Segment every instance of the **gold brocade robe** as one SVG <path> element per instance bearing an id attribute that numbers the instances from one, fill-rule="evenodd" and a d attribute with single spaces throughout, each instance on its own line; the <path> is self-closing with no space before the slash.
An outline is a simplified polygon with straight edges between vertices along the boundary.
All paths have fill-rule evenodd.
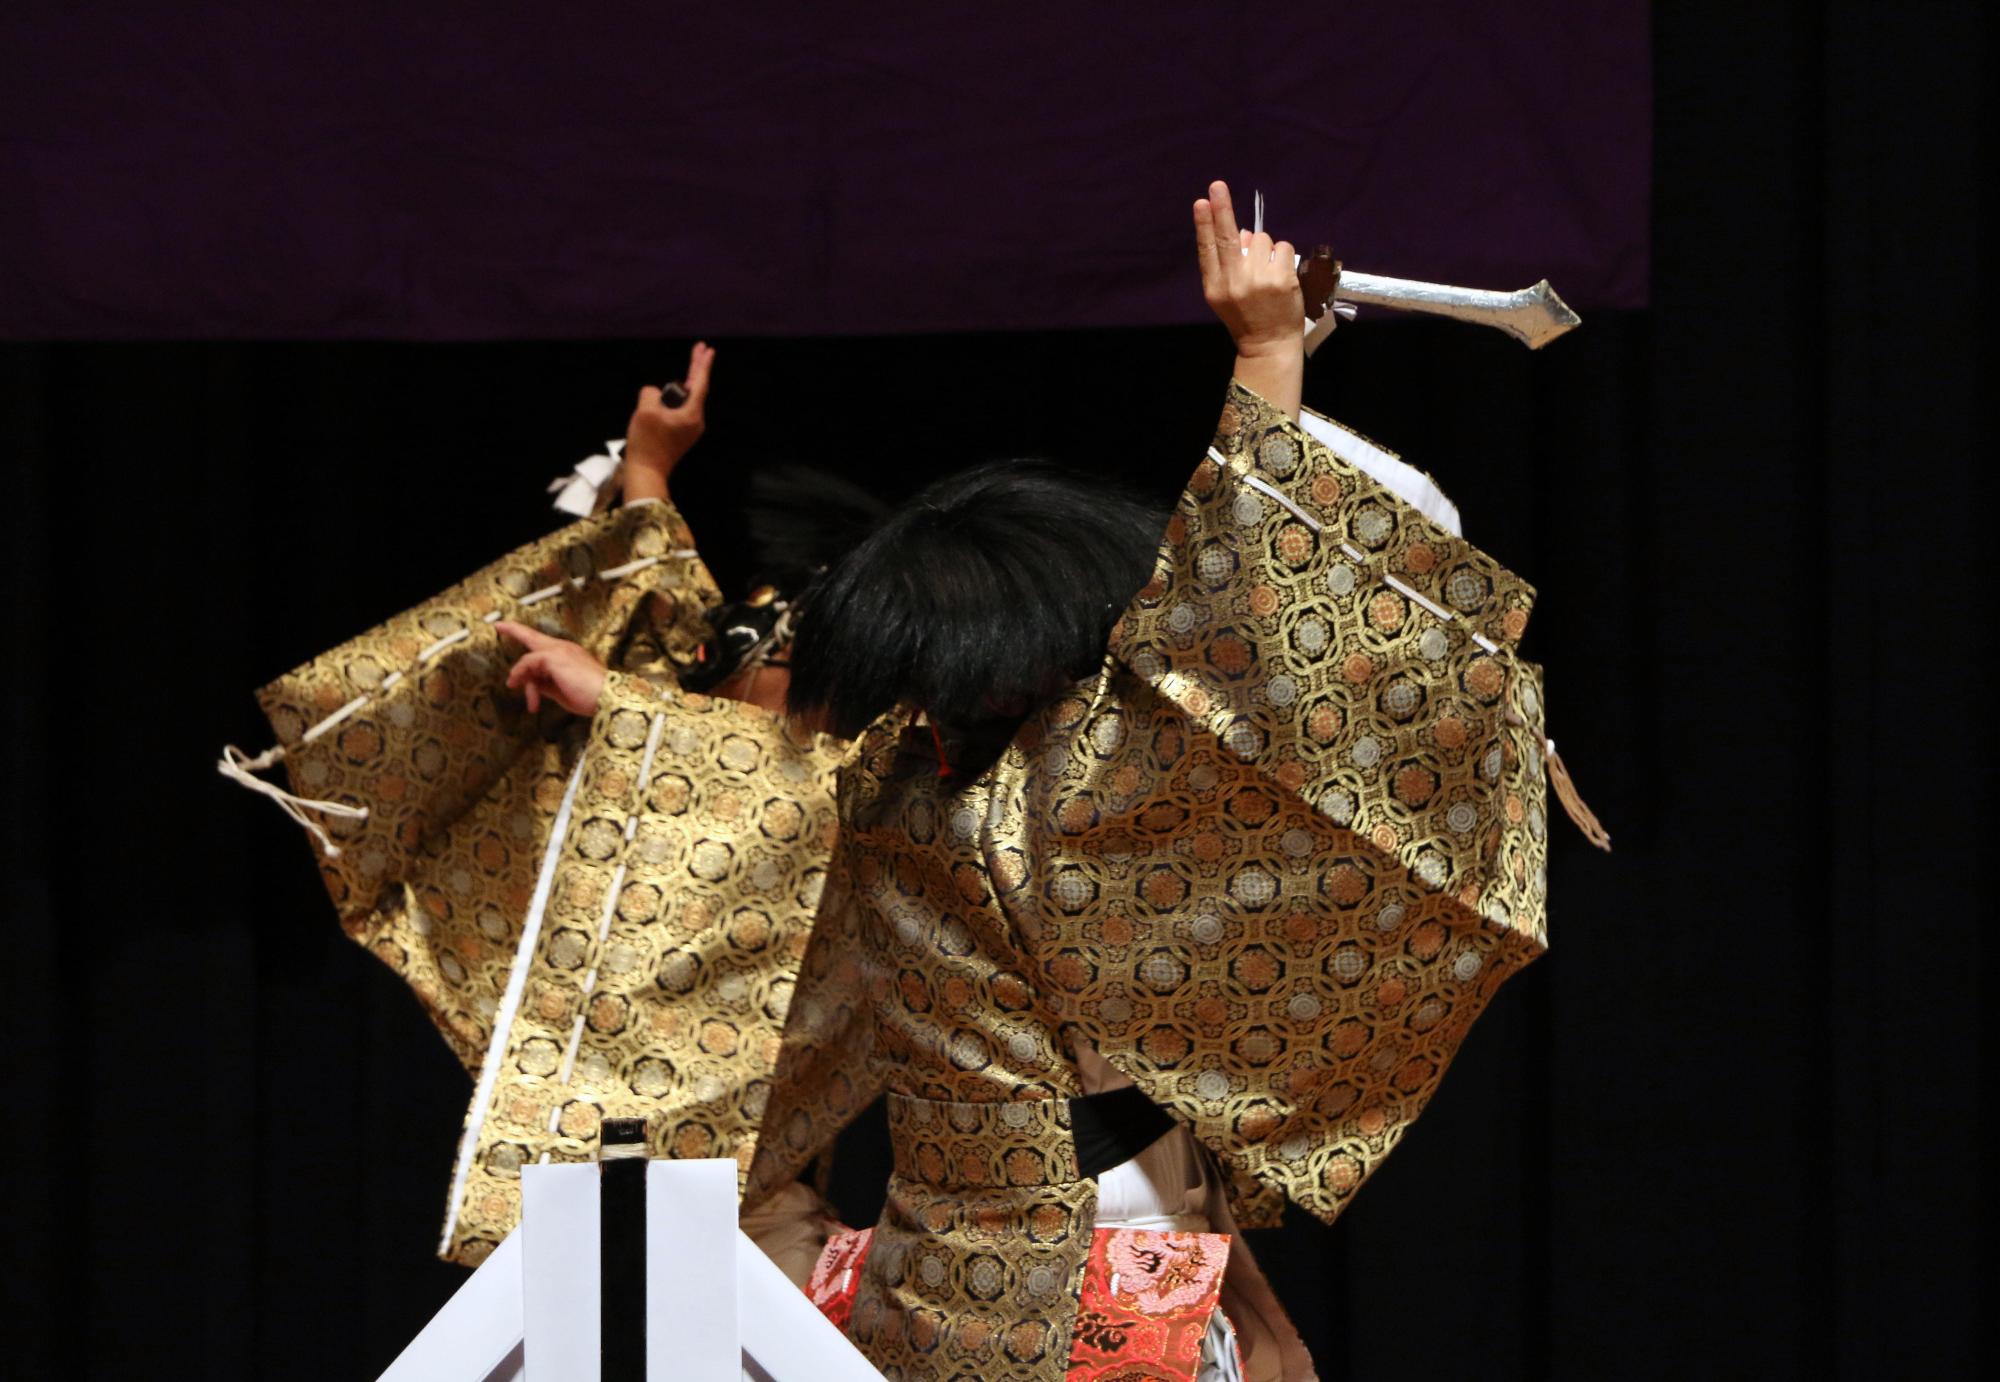
<path id="1" fill-rule="evenodd" d="M 720 600 L 677 512 L 659 503 L 621 509 L 568 526 L 271 684 L 259 693 L 299 795 L 368 807 L 366 821 L 332 829 L 341 851 L 321 866 L 344 929 L 408 982 L 477 1083 L 454 1170 L 440 1255 L 472 1266 L 518 1222 L 521 1164 L 593 1157 L 602 1117 L 646 1116 L 657 1155 L 751 1159 L 789 997 L 817 905 L 834 828 L 831 773 L 844 744 L 790 732 L 779 716 L 734 700 L 682 693 L 673 682 L 707 634 L 701 611 Z M 490 627 L 506 617 L 576 641 L 615 667 L 590 722 L 531 716 L 503 682 L 515 654 Z"/>
<path id="2" fill-rule="evenodd" d="M 929 737 L 894 716 L 866 733 L 840 783 L 841 839 L 791 1020 L 749 1196 L 780 1184 L 880 1087 L 887 1089 L 896 1168 L 847 1328 L 889 1378 L 1061 1379 L 1095 1213 L 1095 1182 L 1078 1174 L 1065 1101 L 1081 1093 L 1075 1045 L 1085 1038 L 1214 1153 L 1240 1225 L 1271 1223 L 1282 1195 L 1330 1221 L 1418 1116 L 1467 1030 L 1499 985 L 1544 949 L 1545 817 L 1539 670 L 1514 654 L 1533 598 L 1529 586 L 1328 450 L 1253 393 L 1233 385 L 1214 444 L 1172 518 L 1152 581 L 1122 616 L 1102 669 L 1031 720 L 993 767 L 969 783 L 940 777 Z"/>

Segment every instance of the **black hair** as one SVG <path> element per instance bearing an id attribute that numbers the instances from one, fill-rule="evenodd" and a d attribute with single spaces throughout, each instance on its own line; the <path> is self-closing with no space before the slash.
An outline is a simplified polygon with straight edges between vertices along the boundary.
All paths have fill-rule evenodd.
<path id="1" fill-rule="evenodd" d="M 709 691 L 752 661 L 774 661 L 789 635 L 789 621 L 810 584 L 840 555 L 854 546 L 888 511 L 888 505 L 859 485 L 835 474 L 806 465 L 790 464 L 756 468 L 751 474 L 740 510 L 743 561 L 749 576 L 743 597 L 704 611 L 712 630 L 697 664 L 681 673 L 681 685 L 691 691 Z"/>
<path id="2" fill-rule="evenodd" d="M 889 512 L 889 505 L 863 487 L 842 476 L 801 463 L 759 467 L 751 473 L 741 507 L 751 585 L 771 584 L 787 597 L 797 596 L 816 575 L 853 547 Z"/>
<path id="3" fill-rule="evenodd" d="M 897 704 L 919 708 L 946 729 L 975 732 L 1018 721 L 1102 662 L 1109 626 L 1148 578 L 1169 511 L 1106 480 L 1037 461 L 1009 461 L 978 466 L 935 482 L 894 511 L 817 581 L 798 620 L 788 704 L 795 713 L 824 715 L 827 729 L 849 738 Z"/>

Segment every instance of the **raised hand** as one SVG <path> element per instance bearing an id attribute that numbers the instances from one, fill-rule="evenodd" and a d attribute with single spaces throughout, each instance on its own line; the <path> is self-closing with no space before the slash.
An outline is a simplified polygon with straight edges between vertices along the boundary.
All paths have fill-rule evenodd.
<path id="1" fill-rule="evenodd" d="M 549 636 L 519 623 L 504 620 L 496 622 L 496 631 L 524 646 L 529 651 L 511 667 L 507 681 L 508 688 L 523 690 L 529 712 L 538 712 L 545 697 L 576 715 L 594 714 L 606 679 L 606 668 L 575 642 Z"/>
<path id="2" fill-rule="evenodd" d="M 705 431 L 705 405 L 715 350 L 702 341 L 693 346 L 684 383 L 687 398 L 676 406 L 667 406 L 658 387 L 642 387 L 628 425 L 623 461 L 623 496 L 626 502 L 666 497 L 669 475 Z"/>
<path id="3" fill-rule="evenodd" d="M 1300 405 L 1304 358 L 1303 330 L 1304 310 L 1292 244 L 1238 228 L 1226 182 L 1211 183 L 1208 197 L 1196 200 L 1193 209 L 1196 243 L 1205 301 L 1231 333 L 1238 351 L 1236 378 L 1296 418 Z"/>

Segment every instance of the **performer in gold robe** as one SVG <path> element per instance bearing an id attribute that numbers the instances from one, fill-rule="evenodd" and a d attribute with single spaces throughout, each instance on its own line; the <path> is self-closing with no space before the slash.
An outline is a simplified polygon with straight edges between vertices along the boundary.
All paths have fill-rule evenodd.
<path id="1" fill-rule="evenodd" d="M 751 1159 L 796 970 L 816 908 L 834 828 L 831 784 L 842 744 L 790 728 L 782 717 L 783 594 L 761 591 L 720 630 L 708 618 L 723 602 L 667 492 L 667 476 L 700 434 L 712 351 L 698 345 L 678 408 L 645 389 L 627 431 L 623 506 L 565 527 L 285 676 L 258 693 L 281 747 L 261 760 L 230 760 L 233 776 L 282 758 L 296 797 L 251 779 L 322 836 L 324 878 L 345 930 L 407 981 L 476 1084 L 452 1174 L 440 1255 L 475 1265 L 516 1225 L 523 1163 L 592 1158 L 603 1117 L 645 1116 L 656 1155 Z M 802 1280 L 829 1227 L 818 1197 L 794 1182 L 745 1222 L 769 1253 Z M 587 696 L 563 648 L 589 650 Z M 590 711 L 573 721 L 545 701 Z"/>
<path id="2" fill-rule="evenodd" d="M 875 1229 L 831 1245 L 812 1288 L 887 1377 L 1000 1379 L 1310 1377 L 1313 1368 L 1230 1231 L 1272 1223 L 1283 1199 L 1333 1220 L 1426 1105 L 1469 1026 L 1504 981 L 1543 951 L 1546 813 L 1540 670 L 1517 654 L 1534 595 L 1526 583 L 1320 439 L 1333 425 L 1301 414 L 1301 306 L 1290 246 L 1239 231 L 1220 183 L 1194 209 L 1205 294 L 1239 346 L 1235 376 L 1213 441 L 1166 528 L 1151 578 L 1122 611 L 1074 553 L 1121 550 L 1116 498 L 1088 485 L 1015 504 L 1062 477 L 1000 473 L 938 485 L 827 574 L 794 646 L 793 704 L 861 737 L 839 785 L 841 832 L 747 1194 L 777 1186 L 880 1089 L 887 1090 L 896 1171 Z M 1034 643 L 1019 610 L 1095 628 L 1100 662 L 1079 680 L 1060 655 L 1018 669 L 980 662 L 985 648 Z M 1168 1116 L 1165 1134 L 1118 1089 L 1128 1084 Z M 1043 531 L 1066 546 L 1025 561 Z M 1080 575 L 1039 585 L 1042 565 Z"/>
<path id="3" fill-rule="evenodd" d="M 1472 1022 L 1502 983 L 1545 948 L 1546 771 L 1562 779 L 1544 735 L 1539 669 L 1518 655 L 1534 591 L 1458 534 L 1448 500 L 1391 455 L 1300 407 L 1302 308 L 1289 245 L 1238 232 L 1222 185 L 1195 208 L 1205 294 L 1238 343 L 1238 364 L 1217 432 L 1160 541 L 1143 504 L 1047 467 L 1003 466 L 944 481 L 902 508 L 819 582 L 794 644 L 793 709 L 856 741 L 838 776 L 839 834 L 751 1168 L 746 1204 L 792 1184 L 805 1161 L 880 1091 L 887 1091 L 896 1170 L 877 1226 L 830 1242 L 809 1288 L 889 1378 L 1303 1380 L 1313 1367 L 1234 1230 L 1271 1224 L 1286 1198 L 1331 1221 L 1422 1111 Z"/>

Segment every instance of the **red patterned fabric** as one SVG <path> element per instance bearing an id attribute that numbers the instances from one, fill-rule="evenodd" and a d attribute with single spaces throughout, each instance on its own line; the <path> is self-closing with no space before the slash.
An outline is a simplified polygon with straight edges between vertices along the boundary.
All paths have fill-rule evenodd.
<path id="1" fill-rule="evenodd" d="M 870 1229 L 843 1229 L 833 1235 L 824 1247 L 808 1281 L 806 1291 L 813 1302 L 830 1321 L 844 1330 L 860 1286 L 862 1265 L 871 1243 L 874 1230 Z"/>
<path id="2" fill-rule="evenodd" d="M 1227 1234 L 1098 1229 L 1086 1264 L 1066 1382 L 1196 1382 L 1202 1345 L 1218 1300 L 1230 1246 Z M 823 1314 L 843 1330 L 852 1311 L 873 1230 L 842 1230 L 828 1241 L 810 1277 L 806 1292 Z"/>
<path id="3" fill-rule="evenodd" d="M 1202 1342 L 1217 1304 L 1231 1239 L 1225 1234 L 1099 1228 L 1095 1234 L 1082 1285 L 1067 1377 L 1068 1382 L 1195 1382 L 1200 1363 Z"/>

